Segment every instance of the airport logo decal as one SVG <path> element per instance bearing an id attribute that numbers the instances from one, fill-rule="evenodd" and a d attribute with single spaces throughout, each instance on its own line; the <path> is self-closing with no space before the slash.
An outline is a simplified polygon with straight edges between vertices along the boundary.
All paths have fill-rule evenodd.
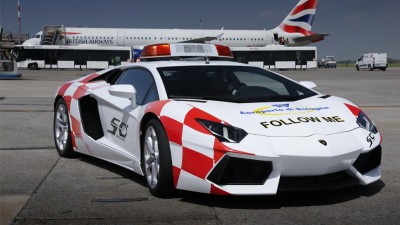
<path id="1" fill-rule="evenodd" d="M 256 109 L 252 111 L 240 111 L 240 114 L 251 115 L 257 115 L 270 116 L 283 115 L 298 114 L 309 113 L 317 111 L 325 110 L 329 110 L 330 108 L 325 106 L 323 107 L 290 107 L 289 103 L 285 104 L 276 104 L 259 108 Z"/>

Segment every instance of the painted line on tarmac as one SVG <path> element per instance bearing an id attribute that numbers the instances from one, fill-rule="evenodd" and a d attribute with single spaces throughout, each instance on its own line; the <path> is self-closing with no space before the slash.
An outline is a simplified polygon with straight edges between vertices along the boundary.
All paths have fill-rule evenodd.
<path id="1" fill-rule="evenodd" d="M 43 146 L 41 147 L 22 147 L 6 148 L 0 148 L 0 150 L 13 150 L 11 151 L 18 150 L 46 150 L 55 149 L 55 146 Z"/>
<path id="2" fill-rule="evenodd" d="M 13 110 L 15 109 L 10 110 L 4 109 L 0 109 L 0 112 L 54 112 L 54 110 L 39 110 L 31 109 L 33 110 L 27 109 L 23 109 L 19 110 L 17 109 Z"/>
<path id="3" fill-rule="evenodd" d="M 400 106 L 396 106 L 392 105 L 394 106 L 359 106 L 359 108 L 364 109 L 390 109 L 388 110 L 393 109 L 399 109 L 400 107 Z"/>
<path id="4" fill-rule="evenodd" d="M 150 199 L 147 197 L 136 197 L 134 198 L 108 198 L 100 199 L 102 198 L 96 199 L 92 199 L 91 203 L 92 202 L 106 202 L 110 203 L 127 202 L 134 202 L 147 201 Z"/>

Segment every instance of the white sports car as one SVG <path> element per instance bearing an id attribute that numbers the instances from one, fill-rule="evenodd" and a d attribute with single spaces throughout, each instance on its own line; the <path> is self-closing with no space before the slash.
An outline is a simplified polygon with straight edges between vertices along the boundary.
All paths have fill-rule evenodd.
<path id="1" fill-rule="evenodd" d="M 321 94 L 311 89 L 316 85 L 311 82 L 295 82 L 276 73 L 242 63 L 218 60 L 232 57 L 228 47 L 202 44 L 164 44 L 145 47 L 141 56 L 142 62 L 101 71 L 64 84 L 57 90 L 54 105 L 54 137 L 57 150 L 61 156 L 71 156 L 75 151 L 102 159 L 119 165 L 145 176 L 151 193 L 157 196 L 166 196 L 176 189 L 222 195 L 274 195 L 280 190 L 298 190 L 331 189 L 357 184 L 367 185 L 381 178 L 381 135 L 367 115 L 352 103 L 342 98 Z"/>

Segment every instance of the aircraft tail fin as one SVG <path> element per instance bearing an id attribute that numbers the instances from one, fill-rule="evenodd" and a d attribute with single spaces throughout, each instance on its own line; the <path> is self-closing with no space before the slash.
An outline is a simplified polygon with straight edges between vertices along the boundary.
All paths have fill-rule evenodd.
<path id="1" fill-rule="evenodd" d="M 300 0 L 299 2 L 287 16 L 282 22 L 279 26 L 280 29 L 288 33 L 300 33 L 305 36 L 314 35 L 311 31 L 312 26 L 318 2 L 318 0 Z"/>

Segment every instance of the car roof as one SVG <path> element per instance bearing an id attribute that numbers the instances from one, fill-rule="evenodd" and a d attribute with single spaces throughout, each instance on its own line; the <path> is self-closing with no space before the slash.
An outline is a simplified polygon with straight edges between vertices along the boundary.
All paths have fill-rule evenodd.
<path id="1" fill-rule="evenodd" d="M 253 67 L 253 66 L 246 64 L 237 62 L 229 61 L 209 61 L 207 64 L 206 61 L 174 61 L 170 60 L 172 61 L 149 61 L 139 62 L 133 63 L 129 65 L 124 65 L 120 67 L 125 68 L 123 69 L 138 67 L 143 67 L 155 69 L 161 67 L 165 67 L 184 66 L 232 66 L 236 66 Z"/>

